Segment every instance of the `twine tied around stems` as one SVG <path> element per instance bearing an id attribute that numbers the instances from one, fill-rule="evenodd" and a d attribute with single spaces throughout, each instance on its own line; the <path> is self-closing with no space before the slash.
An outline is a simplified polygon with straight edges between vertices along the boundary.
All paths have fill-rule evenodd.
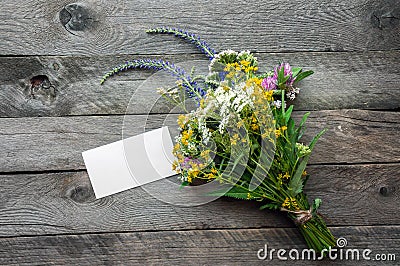
<path id="1" fill-rule="evenodd" d="M 313 215 L 317 215 L 317 210 L 319 207 L 322 201 L 318 198 L 317 197 L 314 201 L 313 205 L 307 210 L 296 210 L 294 211 L 281 207 L 280 210 L 295 214 L 296 215 L 296 219 L 294 221 L 296 225 L 303 225 L 307 222 L 313 218 Z"/>
<path id="2" fill-rule="evenodd" d="M 311 219 L 312 219 L 313 215 L 312 212 L 312 208 L 311 206 L 309 210 L 297 210 L 295 211 L 289 210 L 285 208 L 281 208 L 280 210 L 295 214 L 296 215 L 296 219 L 294 221 L 296 225 L 303 225 Z"/>

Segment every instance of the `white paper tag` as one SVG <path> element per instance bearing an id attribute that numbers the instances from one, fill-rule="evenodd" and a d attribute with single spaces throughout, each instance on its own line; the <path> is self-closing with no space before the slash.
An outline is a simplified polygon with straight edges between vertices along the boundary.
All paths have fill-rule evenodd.
<path id="1" fill-rule="evenodd" d="M 100 198 L 164 178 L 177 174 L 172 169 L 172 163 L 175 157 L 172 155 L 173 145 L 167 126 L 145 133 L 83 152 L 82 154 L 87 170 L 96 198 Z"/>

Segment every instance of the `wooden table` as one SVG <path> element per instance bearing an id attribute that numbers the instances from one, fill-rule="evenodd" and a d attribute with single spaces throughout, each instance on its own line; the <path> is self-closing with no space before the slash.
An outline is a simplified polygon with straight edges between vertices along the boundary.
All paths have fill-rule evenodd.
<path id="1" fill-rule="evenodd" d="M 201 59 L 197 64 L 207 66 L 207 60 L 192 46 L 171 36 L 148 35 L 143 31 L 152 26 L 168 25 L 186 28 L 199 34 L 219 51 L 230 48 L 237 50 L 248 49 L 256 53 L 262 66 L 271 67 L 281 60 L 316 71 L 313 76 L 303 82 L 301 94 L 295 102 L 295 116 L 299 117 L 306 111 L 311 111 L 306 140 L 323 128 L 329 129 L 318 143 L 307 170 L 312 176 L 306 188 L 310 198 L 319 197 L 323 199 L 322 210 L 334 235 L 347 238 L 349 248 L 372 249 L 374 253 L 394 254 L 399 262 L 400 228 L 399 220 L 400 170 L 400 0 L 308 1 L 228 1 L 216 0 L 205 3 L 198 1 L 83 1 L 3 0 L 0 12 L 0 264 L 92 264 L 207 264 L 236 265 L 279 263 L 276 258 L 273 262 L 257 260 L 257 251 L 267 244 L 269 248 L 304 249 L 305 244 L 294 225 L 281 213 L 258 210 L 260 203 L 222 198 L 208 204 L 192 208 L 174 206 L 157 200 L 140 188 L 96 200 L 81 155 L 83 151 L 121 139 L 123 122 L 129 101 L 135 90 L 154 72 L 132 71 L 110 80 L 103 86 L 98 85 L 100 78 L 107 70 L 126 60 L 146 57 L 167 59 L 176 62 Z M 159 127 L 168 112 L 167 104 L 160 102 L 147 117 L 148 99 L 146 95 L 129 110 L 126 117 L 132 125 L 129 135 L 141 133 L 146 117 L 151 128 Z M 325 265 L 333 262 L 288 261 L 289 265 Z M 377 261 L 359 261 L 363 265 L 374 265 Z M 340 264 L 354 264 L 351 260 Z M 149 89 L 148 96 L 155 93 Z"/>

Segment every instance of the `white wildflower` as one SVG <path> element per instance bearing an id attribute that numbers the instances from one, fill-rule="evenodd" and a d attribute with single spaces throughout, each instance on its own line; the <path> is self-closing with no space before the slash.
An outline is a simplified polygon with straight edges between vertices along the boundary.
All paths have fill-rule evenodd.
<path id="1" fill-rule="evenodd" d="M 217 62 L 222 58 L 220 57 L 229 56 L 233 56 L 237 57 L 238 53 L 237 52 L 230 49 L 226 50 L 224 50 L 214 56 L 214 57 L 211 61 L 209 65 L 209 72 L 213 72 L 214 67 Z"/>
<path id="2" fill-rule="evenodd" d="M 157 90 L 157 94 L 158 92 L 160 95 L 164 95 L 168 92 L 163 88 L 158 88 Z"/>
<path id="3" fill-rule="evenodd" d="M 241 51 L 238 55 L 238 57 L 240 57 L 244 55 L 250 55 L 250 51 L 248 50 L 245 50 Z"/>
<path id="4" fill-rule="evenodd" d="M 291 87 L 289 91 L 286 94 L 286 95 L 290 100 L 294 100 L 295 99 L 297 94 L 299 94 L 300 90 L 300 89 L 301 88 Z"/>
<path id="5" fill-rule="evenodd" d="M 296 97 L 296 95 L 294 91 L 292 90 L 288 92 L 287 92 L 286 96 L 291 100 L 294 100 Z"/>
<path id="6" fill-rule="evenodd" d="M 273 100 L 272 106 L 274 106 L 279 109 L 280 107 L 281 109 L 282 103 L 280 100 L 275 100 L 274 102 Z"/>
<path id="7" fill-rule="evenodd" d="M 310 147 L 301 143 L 297 143 L 295 144 L 296 146 L 299 157 L 303 157 L 310 154 L 311 153 L 311 149 L 309 148 Z"/>
<path id="8" fill-rule="evenodd" d="M 168 92 L 169 95 L 178 94 L 179 90 L 178 92 L 178 88 L 175 88 L 169 91 Z"/>

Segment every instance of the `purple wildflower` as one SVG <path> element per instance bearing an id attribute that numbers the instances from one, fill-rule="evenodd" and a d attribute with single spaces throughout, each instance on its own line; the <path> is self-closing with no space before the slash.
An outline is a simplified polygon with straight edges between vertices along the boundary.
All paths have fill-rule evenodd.
<path id="1" fill-rule="evenodd" d="M 282 66 L 284 69 L 284 75 L 285 77 L 289 76 L 289 78 L 286 82 L 286 86 L 292 86 L 295 80 L 293 77 L 292 69 L 289 63 L 281 63 L 279 66 L 275 67 L 274 72 L 273 79 L 274 77 L 277 81 L 278 76 L 278 72 L 282 69 Z"/>
<path id="2" fill-rule="evenodd" d="M 277 86 L 277 77 L 272 76 L 274 77 L 268 76 L 270 77 L 265 78 L 262 82 L 261 85 L 264 89 L 268 91 L 271 90 L 275 90 Z"/>
<path id="3" fill-rule="evenodd" d="M 199 159 L 191 157 L 190 155 L 189 157 L 185 157 L 181 165 L 180 164 L 181 169 L 187 170 L 193 167 L 191 166 L 193 165 L 200 165 L 201 163 L 201 161 Z"/>

